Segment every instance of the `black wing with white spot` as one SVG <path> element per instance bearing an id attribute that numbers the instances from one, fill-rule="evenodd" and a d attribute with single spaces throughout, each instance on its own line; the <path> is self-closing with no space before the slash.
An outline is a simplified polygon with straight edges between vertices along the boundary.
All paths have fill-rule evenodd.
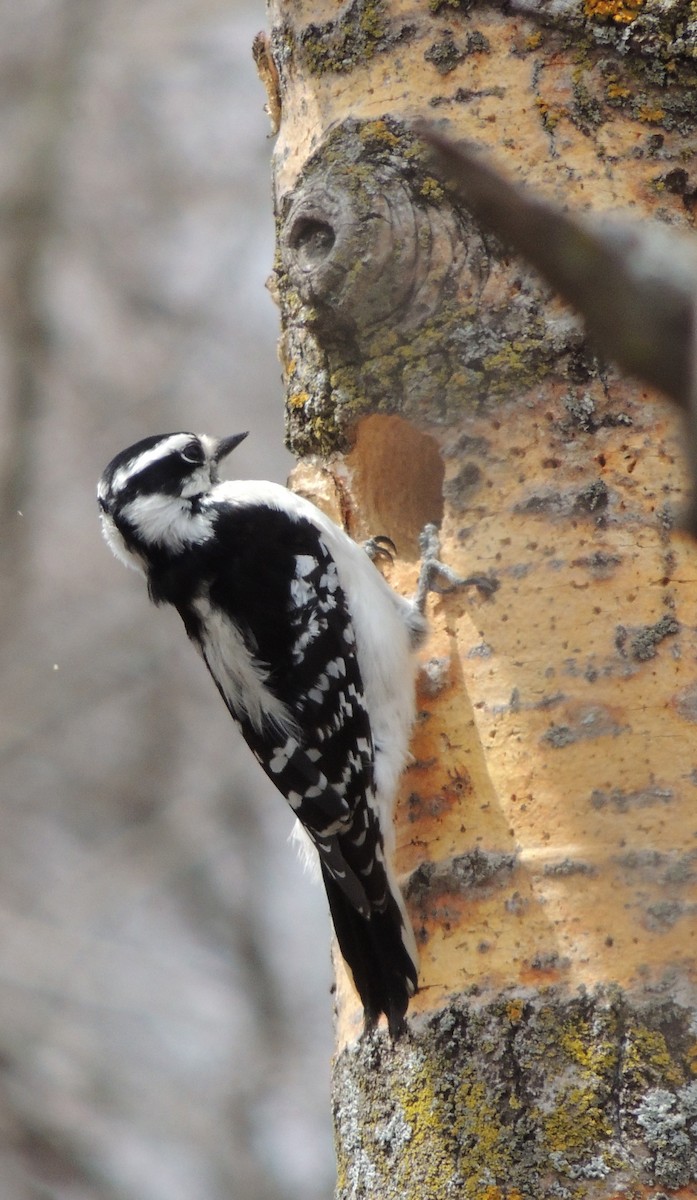
<path id="1" fill-rule="evenodd" d="M 231 623 L 224 637 L 219 629 L 211 636 L 211 624 L 196 598 L 178 607 L 244 737 L 271 780 L 286 798 L 316 846 L 323 864 L 359 910 L 366 914 L 372 904 L 383 900 L 386 884 L 383 871 L 368 869 L 369 852 L 381 835 L 371 807 L 374 751 L 352 623 L 335 563 L 316 526 L 270 507 L 220 511 L 215 545 L 202 547 L 199 579 L 205 582 L 206 602 L 214 613 L 226 613 Z"/>
<path id="2" fill-rule="evenodd" d="M 271 720 L 254 721 L 240 707 L 230 706 L 251 748 L 276 787 L 284 794 L 316 847 L 338 942 L 362 1000 L 368 1027 L 385 1011 L 393 1036 L 402 1031 L 409 999 L 418 985 L 412 937 L 386 869 L 382 834 L 374 794 L 374 748 L 352 620 L 335 562 L 317 528 L 309 521 L 266 509 L 255 516 L 264 523 L 264 537 L 255 540 L 250 527 L 245 545 L 254 547 L 255 564 L 247 563 L 242 577 L 254 574 L 254 594 L 245 605 L 238 576 L 233 583 L 227 569 L 211 584 L 210 600 L 235 611 L 249 651 L 273 700 L 283 706 L 290 720 L 284 725 L 267 699 L 266 711 L 275 713 Z M 269 538 L 276 547 L 268 554 Z M 239 545 L 239 527 L 234 542 Z"/>

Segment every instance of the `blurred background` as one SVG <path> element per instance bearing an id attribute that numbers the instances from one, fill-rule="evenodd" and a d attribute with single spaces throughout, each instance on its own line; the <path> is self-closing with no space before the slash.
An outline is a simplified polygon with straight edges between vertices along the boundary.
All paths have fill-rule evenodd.
<path id="1" fill-rule="evenodd" d="M 245 749 L 175 614 L 150 607 L 142 580 L 113 560 L 100 537 L 94 494 L 97 477 L 113 454 L 144 435 L 183 428 L 220 434 L 252 431 L 228 467 L 237 475 L 284 480 L 291 461 L 284 450 L 276 313 L 264 285 L 273 254 L 268 125 L 250 46 L 265 18 L 263 0 L 0 0 L 0 636 L 0 1197 L 11 1200 L 329 1200 L 333 1185 L 329 1098 L 331 1015 L 328 920 L 321 891 L 305 878 L 289 838 L 291 816 Z"/>

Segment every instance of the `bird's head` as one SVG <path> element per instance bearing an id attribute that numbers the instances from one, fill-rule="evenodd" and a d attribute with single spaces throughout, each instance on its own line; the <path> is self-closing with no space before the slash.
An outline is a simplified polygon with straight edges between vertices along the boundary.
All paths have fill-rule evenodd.
<path id="1" fill-rule="evenodd" d="M 181 551 L 186 545 L 202 541 L 209 531 L 207 521 L 195 502 L 218 482 L 218 464 L 248 435 L 244 433 L 220 439 L 184 432 L 148 437 L 122 451 L 112 459 L 100 478 L 97 495 L 105 538 L 115 554 L 130 566 L 142 566 L 158 549 L 173 552 Z"/>

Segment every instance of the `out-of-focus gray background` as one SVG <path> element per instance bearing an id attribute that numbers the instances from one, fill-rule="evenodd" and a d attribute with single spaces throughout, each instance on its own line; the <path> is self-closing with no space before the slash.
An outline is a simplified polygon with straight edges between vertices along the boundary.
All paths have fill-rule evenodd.
<path id="1" fill-rule="evenodd" d="M 263 285 L 272 261 L 268 123 L 250 52 L 252 36 L 264 23 L 263 0 L 0 0 L 0 638 L 0 1197 L 20 1200 L 327 1200 L 332 1190 L 328 1089 L 330 1044 L 329 935 L 323 896 L 306 878 L 287 839 L 292 819 L 246 751 L 174 613 L 151 608 L 142 581 L 111 558 L 99 535 L 93 489 L 111 455 L 146 434 L 186 427 L 222 435 L 248 428 L 253 434 L 229 463 L 236 474 L 284 479 L 290 460 L 283 450 L 276 312 Z"/>

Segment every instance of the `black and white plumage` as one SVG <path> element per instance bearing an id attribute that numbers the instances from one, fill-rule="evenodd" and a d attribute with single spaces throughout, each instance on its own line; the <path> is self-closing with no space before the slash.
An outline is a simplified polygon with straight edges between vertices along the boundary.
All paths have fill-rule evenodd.
<path id="1" fill-rule="evenodd" d="M 205 661 L 225 703 L 259 762 L 296 814 L 312 856 L 318 860 L 339 945 L 361 999 L 368 1028 L 385 1012 L 392 1035 L 402 1031 L 409 1000 L 417 988 L 418 955 L 412 930 L 390 863 L 393 847 L 392 808 L 398 781 L 407 761 L 409 735 L 414 716 L 414 650 L 427 628 L 418 607 L 394 593 L 363 549 L 311 503 L 279 485 L 261 481 L 218 481 L 218 464 L 246 435 L 219 440 L 186 432 L 147 438 L 114 457 L 99 482 L 98 497 L 106 540 L 119 558 L 144 572 L 153 602 L 173 604 Z"/>

